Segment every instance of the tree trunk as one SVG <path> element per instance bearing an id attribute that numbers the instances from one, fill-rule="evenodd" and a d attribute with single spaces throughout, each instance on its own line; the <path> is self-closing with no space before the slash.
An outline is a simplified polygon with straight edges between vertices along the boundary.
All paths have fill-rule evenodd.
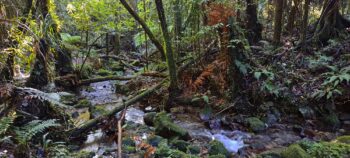
<path id="1" fill-rule="evenodd" d="M 256 0 L 247 0 L 247 9 L 246 7 L 247 22 L 246 26 L 248 31 L 248 40 L 251 45 L 261 40 L 262 36 L 262 26 L 260 22 L 259 24 L 257 13 L 257 5 Z"/>
<path id="2" fill-rule="evenodd" d="M 168 67 L 170 79 L 170 88 L 171 90 L 175 90 L 178 89 L 178 85 L 176 68 L 176 64 L 174 58 L 171 42 L 171 39 L 168 32 L 168 28 L 164 11 L 162 0 L 155 0 L 157 10 L 163 34 L 163 38 L 164 38 L 166 46 L 166 54 Z"/>
<path id="3" fill-rule="evenodd" d="M 340 0 L 329 0 L 325 1 L 324 7 L 321 15 L 316 26 L 316 28 L 312 39 L 318 43 L 326 43 L 330 38 L 338 36 L 338 32 L 345 29 L 345 28 L 350 27 L 350 21 L 344 18 L 340 13 Z"/>
<path id="4" fill-rule="evenodd" d="M 26 86 L 39 89 L 46 85 L 50 82 L 49 75 L 48 67 L 47 62 L 47 57 L 49 52 L 49 48 L 48 43 L 44 40 L 46 39 L 39 39 L 41 40 L 37 41 L 35 46 L 36 60 L 34 66 L 34 67 L 31 72 L 30 76 L 27 81 L 26 84 Z"/>
<path id="5" fill-rule="evenodd" d="M 274 26 L 274 30 L 273 41 L 275 45 L 277 45 L 281 43 L 280 39 L 281 39 L 282 30 L 283 20 L 282 21 L 283 17 L 283 8 L 284 0 L 275 0 L 275 15 Z"/>
<path id="6" fill-rule="evenodd" d="M 305 45 L 306 38 L 307 32 L 308 20 L 310 5 L 310 0 L 305 0 L 303 8 L 303 21 L 301 35 L 301 44 L 304 45 Z"/>
<path id="7" fill-rule="evenodd" d="M 181 1 L 179 0 L 175 0 L 174 9 L 174 17 L 175 33 L 175 39 L 176 47 L 175 45 L 177 56 L 179 56 L 181 48 L 180 49 L 182 34 L 182 20 L 181 5 Z"/>
<path id="8" fill-rule="evenodd" d="M 150 39 L 157 48 L 159 51 L 163 60 L 166 60 L 165 53 L 164 49 L 162 45 L 156 38 L 151 31 L 147 25 L 141 18 L 130 6 L 126 1 L 127 0 L 119 0 L 126 9 L 134 18 L 135 20 L 139 22 L 142 27 L 149 37 Z"/>
<path id="9" fill-rule="evenodd" d="M 292 7 L 288 17 L 288 21 L 287 23 L 286 30 L 290 33 L 292 33 L 295 27 L 295 23 L 296 17 L 297 14 L 299 9 L 297 8 L 299 8 L 300 0 L 294 0 L 293 3 L 294 1 L 294 5 Z"/>
<path id="10" fill-rule="evenodd" d="M 3 83 L 8 82 L 13 80 L 14 74 L 14 54 L 12 53 L 10 53 L 7 58 L 5 67 L 1 70 L 0 75 L 0 83 Z"/>

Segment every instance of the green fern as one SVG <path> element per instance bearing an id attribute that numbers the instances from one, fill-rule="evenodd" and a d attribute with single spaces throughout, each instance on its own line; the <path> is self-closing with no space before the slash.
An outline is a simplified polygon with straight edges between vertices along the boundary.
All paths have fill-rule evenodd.
<path id="1" fill-rule="evenodd" d="M 16 118 L 14 114 L 13 116 L 5 117 L 1 118 L 0 121 L 0 136 L 6 133 L 8 129 L 12 125 L 15 118 Z"/>
<path id="2" fill-rule="evenodd" d="M 56 123 L 56 121 L 55 119 L 51 119 L 49 120 L 44 120 L 46 121 L 39 120 L 35 120 L 30 122 L 23 127 L 16 129 L 15 130 L 17 136 L 16 137 L 16 138 L 20 144 L 25 144 L 29 141 L 36 135 L 45 131 L 47 128 L 60 126 L 60 124 Z"/>

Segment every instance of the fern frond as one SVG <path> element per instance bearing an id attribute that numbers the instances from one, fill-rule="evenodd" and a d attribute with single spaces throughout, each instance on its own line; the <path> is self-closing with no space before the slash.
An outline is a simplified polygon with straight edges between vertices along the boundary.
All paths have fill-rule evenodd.
<path id="1" fill-rule="evenodd" d="M 55 98 L 54 96 L 36 89 L 32 88 L 23 88 L 17 87 L 17 89 L 21 91 L 21 92 L 26 94 L 28 96 L 25 98 L 30 99 L 31 99 L 35 98 L 41 100 L 47 101 L 55 105 L 57 105 L 61 107 L 68 108 L 70 107 L 64 104 L 60 103 L 59 98 Z"/>
<path id="2" fill-rule="evenodd" d="M 5 134 L 10 126 L 12 125 L 15 118 L 15 116 L 11 116 L 7 117 L 4 117 L 0 119 L 0 135 L 1 135 Z"/>
<path id="3" fill-rule="evenodd" d="M 19 128 L 16 130 L 15 131 L 17 135 L 16 139 L 21 143 L 24 144 L 31 140 L 33 136 L 34 137 L 37 134 L 44 132 L 47 128 L 60 126 L 60 124 L 56 123 L 56 121 L 55 119 L 51 119 L 49 120 L 44 120 L 46 121 L 38 120 L 34 120 L 30 122 L 23 127 Z"/>

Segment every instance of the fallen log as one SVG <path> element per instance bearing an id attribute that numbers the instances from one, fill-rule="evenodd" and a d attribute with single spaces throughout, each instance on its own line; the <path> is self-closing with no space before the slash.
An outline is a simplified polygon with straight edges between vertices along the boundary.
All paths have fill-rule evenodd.
<path id="1" fill-rule="evenodd" d="M 87 85 L 91 83 L 101 82 L 111 80 L 130 80 L 135 78 L 138 76 L 108 76 L 106 77 L 100 77 L 91 79 L 81 80 L 78 84 L 78 86 Z"/>
<path id="2" fill-rule="evenodd" d="M 104 119 L 110 117 L 111 117 L 125 108 L 134 104 L 135 103 L 148 96 L 152 93 L 159 89 L 166 81 L 166 79 L 165 78 L 162 82 L 143 92 L 131 98 L 127 101 L 123 103 L 119 103 L 115 108 L 104 115 L 94 119 L 90 120 L 83 125 L 79 127 L 72 129 L 70 133 L 70 137 L 73 138 L 74 138 L 94 127 Z"/>

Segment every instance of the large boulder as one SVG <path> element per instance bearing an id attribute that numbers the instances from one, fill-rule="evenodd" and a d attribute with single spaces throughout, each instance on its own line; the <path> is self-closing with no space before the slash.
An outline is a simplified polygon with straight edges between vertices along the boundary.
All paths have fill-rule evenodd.
<path id="1" fill-rule="evenodd" d="M 154 119 L 155 130 L 155 134 L 161 136 L 165 138 L 171 139 L 176 138 L 184 140 L 190 140 L 191 138 L 188 132 L 184 129 L 172 122 L 172 121 L 165 112 L 161 112 L 157 114 Z"/>

